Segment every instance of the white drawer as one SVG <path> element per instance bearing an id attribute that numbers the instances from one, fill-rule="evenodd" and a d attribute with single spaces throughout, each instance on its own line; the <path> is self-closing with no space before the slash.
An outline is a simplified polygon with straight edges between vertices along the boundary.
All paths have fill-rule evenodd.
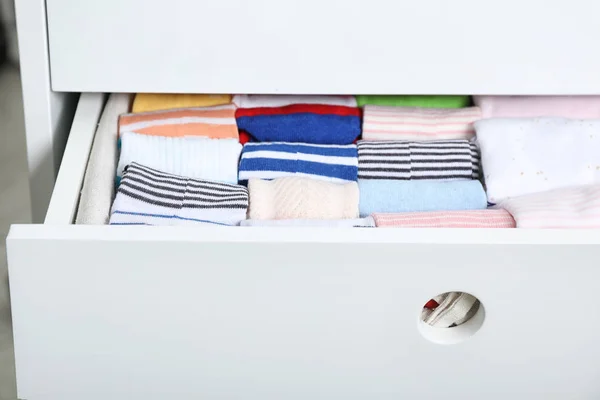
<path id="1" fill-rule="evenodd" d="M 31 400 L 180 399 L 333 399 L 466 398 L 504 399 L 513 396 L 530 399 L 566 398 L 595 399 L 600 396 L 597 372 L 600 368 L 600 315 L 595 309 L 600 271 L 600 236 L 597 231 L 563 230 L 464 230 L 203 228 L 71 225 L 95 126 L 103 103 L 102 94 L 82 94 L 45 225 L 13 225 L 8 240 L 8 250 L 19 398 Z M 443 345 L 428 340 L 459 340 L 419 328 L 418 317 L 422 306 L 430 297 L 446 291 L 466 291 L 480 298 L 485 310 L 482 328 L 462 343 Z M 468 336 L 477 326 L 469 325 L 452 333 Z"/>
<path id="2" fill-rule="evenodd" d="M 373 0 L 366 2 L 359 0 L 222 0 L 218 1 L 160 0 L 46 0 L 52 85 L 54 91 L 121 92 L 263 93 L 496 94 L 595 94 L 600 92 L 600 56 L 595 50 L 600 32 L 600 2 L 593 0 L 507 0 L 494 2 L 475 0 Z"/>

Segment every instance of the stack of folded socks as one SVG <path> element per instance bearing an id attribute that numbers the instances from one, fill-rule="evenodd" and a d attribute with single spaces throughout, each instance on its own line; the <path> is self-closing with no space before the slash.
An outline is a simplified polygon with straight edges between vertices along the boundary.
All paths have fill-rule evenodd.
<path id="1" fill-rule="evenodd" d="M 470 140 L 474 137 L 473 123 L 481 117 L 480 107 L 465 107 L 469 101 L 460 96 L 364 96 L 358 100 L 364 104 L 362 140 L 358 144 L 360 203 L 360 215 L 364 217 L 376 213 L 395 213 L 481 210 L 487 207 L 485 192 L 480 182 L 479 151 L 476 144 Z M 447 220 L 442 217 L 439 221 Z"/>
<path id="2" fill-rule="evenodd" d="M 597 193 L 600 177 L 600 96 L 475 96 L 473 106 L 468 96 L 312 96 L 280 95 L 136 94 L 131 113 L 127 113 L 131 99 L 129 95 L 112 95 L 100 123 L 83 186 L 77 223 L 107 223 L 106 211 L 116 188 L 109 184 L 110 174 L 100 180 L 101 164 L 116 164 L 117 192 L 110 223 L 135 223 L 166 224 L 164 215 L 172 215 L 171 221 L 207 221 L 225 225 L 264 226 L 287 226 L 489 228 L 597 227 Z M 237 210 L 228 218 L 207 215 L 209 197 L 217 202 L 240 188 L 246 191 L 247 222 Z M 199 207 L 184 207 L 185 183 L 212 188 Z M 163 195 L 176 199 L 178 212 L 145 209 L 145 205 L 160 200 Z M 117 130 L 120 153 L 112 145 Z M 126 185 L 118 185 L 128 175 Z"/>
<path id="3" fill-rule="evenodd" d="M 359 199 L 357 182 L 358 176 L 358 151 L 354 142 L 361 133 L 360 111 L 353 96 L 297 96 L 235 95 L 233 101 L 237 105 L 236 118 L 239 130 L 249 135 L 253 141 L 245 144 L 241 156 L 238 179 L 240 183 L 247 183 L 250 195 L 249 221 L 243 224 L 247 226 L 372 226 L 372 220 L 357 220 Z M 274 220 L 278 223 L 260 222 Z"/>
<path id="4" fill-rule="evenodd" d="M 119 139 L 120 155 L 117 167 L 117 194 L 111 209 L 110 224 L 185 225 L 207 224 L 220 225 L 237 225 L 246 218 L 249 200 L 247 188 L 237 184 L 238 163 L 241 150 L 235 116 L 236 107 L 231 103 L 231 95 L 176 95 L 138 94 L 133 103 L 133 112 L 119 116 Z"/>
<path id="5" fill-rule="evenodd" d="M 477 138 L 482 154 L 482 164 L 489 202 L 510 212 L 519 228 L 599 228 L 600 222 L 597 217 L 600 205 L 598 201 L 600 178 L 600 96 L 475 96 L 475 103 L 481 108 L 484 119 L 475 123 Z"/>
<path id="6" fill-rule="evenodd" d="M 188 177 L 212 180 L 230 183 L 237 183 L 237 164 L 242 147 L 239 142 L 235 116 L 235 105 L 224 105 L 199 108 L 173 109 L 120 115 L 119 122 L 120 155 L 117 171 L 117 182 L 124 168 L 133 161 L 164 172 Z"/>

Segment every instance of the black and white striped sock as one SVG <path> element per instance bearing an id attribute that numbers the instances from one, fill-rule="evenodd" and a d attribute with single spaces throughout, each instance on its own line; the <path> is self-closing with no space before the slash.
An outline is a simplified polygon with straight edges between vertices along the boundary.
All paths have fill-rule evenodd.
<path id="1" fill-rule="evenodd" d="M 444 140 L 440 141 L 409 142 L 405 141 L 359 141 L 358 146 L 358 171 L 359 179 L 423 180 L 470 180 L 479 178 L 480 162 L 479 151 L 476 144 L 467 140 Z"/>

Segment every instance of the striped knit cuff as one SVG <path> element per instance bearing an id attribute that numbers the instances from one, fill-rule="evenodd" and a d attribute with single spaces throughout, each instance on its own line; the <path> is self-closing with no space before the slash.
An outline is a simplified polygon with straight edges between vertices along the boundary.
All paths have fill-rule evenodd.
<path id="1" fill-rule="evenodd" d="M 265 143 L 248 143 L 243 147 L 239 168 L 239 181 L 246 181 L 253 178 L 260 179 L 272 179 L 290 176 L 302 176 L 332 182 L 341 183 L 358 180 L 358 161 L 356 145 L 318 145 L 302 143 L 269 142 Z"/>
<path id="2" fill-rule="evenodd" d="M 515 228 L 515 222 L 510 213 L 502 209 L 490 209 L 488 210 L 446 211 L 418 212 L 403 213 L 373 214 L 374 219 L 377 227 L 388 228 L 492 228 Z"/>
<path id="3" fill-rule="evenodd" d="M 359 179 L 425 180 L 470 180 L 479 178 L 480 164 L 479 150 L 476 144 L 467 140 L 448 140 L 413 142 L 401 141 L 363 141 L 358 141 L 358 173 Z"/>
<path id="4" fill-rule="evenodd" d="M 240 221 L 245 219 L 249 201 L 247 189 L 242 186 L 188 178 L 162 172 L 133 162 L 126 169 L 113 204 L 110 221 L 111 224 L 185 225 L 209 224 L 222 225 L 238 225 Z"/>
<path id="5" fill-rule="evenodd" d="M 218 139 L 239 139 L 235 116 L 235 106 L 230 104 L 220 106 L 178 109 L 140 113 L 122 114 L 119 118 L 119 133 L 132 132 L 149 135 L 172 137 L 201 136 Z"/>
<path id="6" fill-rule="evenodd" d="M 402 107 L 394 107 L 367 105 L 364 108 L 362 136 L 364 140 L 424 140 L 471 139 L 475 134 L 473 123 L 481 118 L 481 111 L 479 107 L 472 107 L 457 109 Z"/>

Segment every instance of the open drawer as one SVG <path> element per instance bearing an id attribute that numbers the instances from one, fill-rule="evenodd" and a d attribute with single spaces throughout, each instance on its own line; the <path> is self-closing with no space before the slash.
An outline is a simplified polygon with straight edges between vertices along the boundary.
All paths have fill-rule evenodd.
<path id="1" fill-rule="evenodd" d="M 19 398 L 28 400 L 183 399 L 326 399 L 471 398 L 504 399 L 518 392 L 524 398 L 599 398 L 600 314 L 594 311 L 600 274 L 600 234 L 589 230 L 310 229 L 142 227 L 138 226 L 77 226 L 72 223 L 96 124 L 104 103 L 101 95 L 82 93 L 45 224 L 13 226 L 7 239 Z M 466 291 L 480 298 L 483 306 L 471 324 L 446 330 L 426 329 L 419 320 L 422 305 L 432 296 L 449 291 Z"/>

